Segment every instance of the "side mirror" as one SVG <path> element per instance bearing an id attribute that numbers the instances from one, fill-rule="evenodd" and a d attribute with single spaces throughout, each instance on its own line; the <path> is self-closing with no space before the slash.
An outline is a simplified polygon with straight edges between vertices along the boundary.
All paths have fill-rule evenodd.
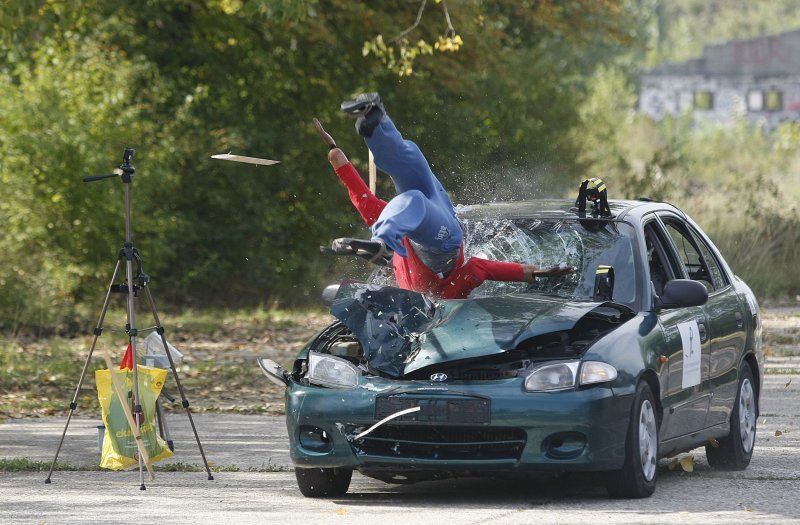
<path id="1" fill-rule="evenodd" d="M 257 362 L 262 371 L 269 381 L 280 387 L 285 387 L 289 384 L 289 380 L 287 378 L 288 374 L 281 366 L 272 360 L 261 357 L 257 357 Z"/>
<path id="2" fill-rule="evenodd" d="M 693 280 L 683 279 L 675 279 L 667 282 L 662 295 L 656 299 L 656 305 L 657 309 L 667 309 L 696 306 L 702 306 L 708 301 L 708 292 L 705 286 L 699 282 Z"/>
<path id="3" fill-rule="evenodd" d="M 322 300 L 325 305 L 329 307 L 332 306 L 334 300 L 340 288 L 340 284 L 333 284 L 326 286 L 322 293 Z"/>

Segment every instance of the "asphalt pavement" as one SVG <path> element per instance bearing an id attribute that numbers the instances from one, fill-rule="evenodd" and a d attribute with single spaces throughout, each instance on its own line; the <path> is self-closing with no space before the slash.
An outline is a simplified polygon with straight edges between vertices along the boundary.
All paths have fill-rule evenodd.
<path id="1" fill-rule="evenodd" d="M 766 375 L 755 452 L 748 470 L 737 472 L 712 471 L 701 448 L 679 457 L 693 456 L 693 472 L 686 472 L 679 466 L 670 470 L 670 460 L 661 460 L 658 486 L 653 497 L 641 500 L 612 500 L 607 497 L 599 474 L 585 474 L 517 480 L 460 479 L 405 485 L 390 485 L 355 474 L 347 496 L 334 499 L 305 499 L 297 489 L 289 455 L 284 418 L 204 413 L 193 416 L 208 462 L 216 469 L 210 482 L 204 472 L 157 472 L 155 480 L 146 479 L 146 490 L 140 490 L 138 471 L 55 471 L 50 484 L 45 484 L 46 472 L 0 473 L 0 524 L 131 523 L 263 523 L 268 520 L 275 523 L 424 524 L 585 523 L 589 524 L 664 523 L 698 524 L 739 523 L 800 523 L 800 377 L 800 357 L 785 357 L 767 363 L 778 373 Z M 50 465 L 66 422 L 64 417 L 49 418 L 10 420 L 0 425 L 0 459 L 26 458 Z M 58 461 L 77 467 L 94 467 L 98 461 L 97 420 L 78 417 L 72 419 Z M 166 420 L 176 444 L 176 456 L 159 464 L 178 463 L 202 467 L 203 463 L 185 412 L 170 413 Z"/>

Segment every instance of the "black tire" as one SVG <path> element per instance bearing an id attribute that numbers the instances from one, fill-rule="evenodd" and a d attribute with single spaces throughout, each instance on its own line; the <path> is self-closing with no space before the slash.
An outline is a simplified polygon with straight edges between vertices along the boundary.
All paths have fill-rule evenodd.
<path id="1" fill-rule="evenodd" d="M 631 416 L 625 444 L 625 462 L 621 470 L 606 473 L 606 486 L 609 496 L 617 498 L 643 498 L 651 496 L 655 489 L 657 478 L 658 445 L 659 441 L 659 420 L 652 392 L 647 382 L 640 382 L 637 386 L 636 392 L 631 412 Z"/>
<path id="2" fill-rule="evenodd" d="M 337 497 L 345 495 L 350 485 L 353 469 L 345 468 L 299 468 L 295 467 L 295 473 L 299 489 L 304 496 L 309 497 Z"/>
<path id="3" fill-rule="evenodd" d="M 730 434 L 724 438 L 719 439 L 716 447 L 711 443 L 706 445 L 706 454 L 709 465 L 713 468 L 723 470 L 744 470 L 749 465 L 752 455 L 755 441 L 757 418 L 758 396 L 751 368 L 747 363 L 743 362 L 740 369 L 737 393 L 730 419 Z"/>

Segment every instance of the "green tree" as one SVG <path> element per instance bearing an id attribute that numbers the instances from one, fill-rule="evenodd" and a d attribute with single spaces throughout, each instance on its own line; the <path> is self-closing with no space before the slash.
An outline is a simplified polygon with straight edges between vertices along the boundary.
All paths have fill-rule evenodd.
<path id="1" fill-rule="evenodd" d="M 73 302 L 83 297 L 85 283 L 109 278 L 115 256 L 124 239 L 122 224 L 122 188 L 106 184 L 90 187 L 81 183 L 82 176 L 110 172 L 120 160 L 123 147 L 131 142 L 155 147 L 160 132 L 155 124 L 137 118 L 141 107 L 158 94 L 157 85 L 134 106 L 129 101 L 136 96 L 133 86 L 153 73 L 147 62 L 129 60 L 117 51 L 104 49 L 90 39 L 71 34 L 59 42 L 44 36 L 39 47 L 26 62 L 18 62 L 0 73 L 0 87 L 5 95 L 0 102 L 3 123 L 0 127 L 0 145 L 5 153 L 0 160 L 0 175 L 4 188 L 4 196 L 0 205 L 0 222 L 5 226 L 0 242 L 0 267 L 4 268 L 0 283 L 4 290 L 0 297 L 3 319 L 51 321 L 70 311 Z M 157 209 L 139 222 L 146 228 L 154 222 L 164 222 Z M 165 176 L 165 184 L 158 191 L 166 192 L 173 177 Z"/>
<path id="2" fill-rule="evenodd" d="M 122 237 L 121 186 L 117 180 L 83 185 L 80 176 L 107 172 L 119 163 L 123 147 L 135 147 L 134 215 L 136 238 L 157 295 L 170 304 L 248 304 L 271 301 L 302 302 L 315 284 L 328 279 L 330 261 L 320 258 L 317 245 L 363 228 L 325 160 L 325 148 L 312 129 L 311 117 L 319 116 L 358 166 L 365 167 L 367 152 L 348 121 L 336 111 L 341 100 L 359 92 L 378 90 L 404 133 L 418 142 L 458 201 L 482 198 L 466 189 L 489 179 L 494 190 L 550 181 L 552 192 L 576 178 L 576 143 L 567 132 L 579 123 L 578 112 L 594 67 L 639 38 L 627 29 L 640 16 L 621 0 L 548 2 L 499 0 L 450 3 L 450 23 L 464 43 L 457 51 L 415 56 L 412 75 L 401 76 L 372 54 L 363 56 L 364 44 L 380 34 L 388 40 L 412 25 L 421 4 L 395 0 L 373 4 L 340 0 L 136 0 L 123 6 L 109 0 L 19 0 L 0 8 L 0 73 L 3 89 L 1 142 L 7 154 L 0 162 L 0 174 L 14 198 L 4 199 L 0 220 L 10 225 L 3 237 L 3 264 L 18 269 L 3 277 L 11 294 L 3 294 L 3 318 L 37 322 L 31 311 L 69 318 L 75 301 L 94 301 L 104 287 Z M 448 30 L 439 7 L 433 1 L 411 36 L 435 44 Z M 210 160 L 211 153 L 229 152 L 280 159 L 279 166 L 260 168 Z M 392 196 L 390 181 L 380 180 L 379 195 Z"/>

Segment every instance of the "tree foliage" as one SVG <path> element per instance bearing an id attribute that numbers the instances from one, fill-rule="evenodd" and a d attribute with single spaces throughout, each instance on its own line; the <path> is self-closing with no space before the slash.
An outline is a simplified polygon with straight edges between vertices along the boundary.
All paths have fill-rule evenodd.
<path id="1" fill-rule="evenodd" d="M 358 165 L 365 166 L 366 151 L 347 120 L 337 113 L 339 102 L 359 92 L 379 90 L 394 118 L 423 148 L 441 176 L 460 199 L 475 195 L 459 187 L 479 182 L 488 171 L 498 183 L 537 172 L 571 174 L 574 145 L 563 136 L 576 122 L 576 108 L 595 62 L 628 44 L 627 24 L 632 15 L 622 0 L 516 1 L 470 1 L 451 4 L 430 1 L 418 24 L 405 33 L 414 42 L 425 42 L 435 52 L 408 57 L 405 77 L 373 53 L 364 56 L 365 45 L 382 35 L 390 48 L 403 44 L 391 39 L 412 25 L 422 3 L 394 0 L 374 4 L 341 0 L 141 0 L 121 4 L 108 0 L 17 0 L 0 8 L 0 84 L 3 92 L 0 173 L 6 190 L 0 209 L 4 232 L 0 244 L 2 322 L 56 322 L 70 315 L 75 302 L 95 300 L 106 285 L 123 239 L 123 184 L 115 179 L 83 185 L 82 176 L 109 173 L 120 161 L 123 147 L 137 148 L 133 192 L 135 238 L 157 295 L 172 304 L 248 304 L 274 301 L 301 303 L 317 282 L 325 281 L 329 263 L 318 255 L 317 246 L 328 239 L 356 232 L 359 222 L 325 160 L 325 149 L 311 128 L 311 117 L 319 116 Z M 280 159 L 281 164 L 266 169 L 209 160 L 211 153 L 229 152 Z M 378 192 L 391 197 L 390 183 L 383 178 Z"/>
<path id="2" fill-rule="evenodd" d="M 316 248 L 334 237 L 363 234 L 363 226 L 325 160 L 325 148 L 310 125 L 317 115 L 357 165 L 366 168 L 367 152 L 349 121 L 338 112 L 339 102 L 360 92 L 379 90 L 395 122 L 418 143 L 457 202 L 569 192 L 588 174 L 613 177 L 628 196 L 685 197 L 698 164 L 710 178 L 719 165 L 681 118 L 657 125 L 634 114 L 636 81 L 642 65 L 699 54 L 698 47 L 710 40 L 754 35 L 765 28 L 797 26 L 791 2 L 701 2 L 697 0 L 387 0 L 379 3 L 342 0 L 136 0 L 122 4 L 108 0 L 7 0 L 0 2 L 0 175 L 5 191 L 0 203 L 0 325 L 57 323 L 73 317 L 76 303 L 94 304 L 106 286 L 123 239 L 123 185 L 116 179 L 84 185 L 82 176 L 108 173 L 120 163 L 123 148 L 136 147 L 133 211 L 135 238 L 157 297 L 173 305 L 299 303 L 316 299 L 316 286 L 352 268 L 334 266 Z M 279 159 L 278 166 L 256 167 L 211 161 L 210 154 L 228 152 Z M 756 166 L 766 183 L 793 167 L 794 149 L 785 147 L 780 166 Z M 796 135 L 787 129 L 763 146 L 771 151 Z M 735 147 L 736 137 L 724 135 L 711 142 L 718 148 Z M 379 179 L 378 195 L 389 198 L 394 190 L 386 177 Z"/>

